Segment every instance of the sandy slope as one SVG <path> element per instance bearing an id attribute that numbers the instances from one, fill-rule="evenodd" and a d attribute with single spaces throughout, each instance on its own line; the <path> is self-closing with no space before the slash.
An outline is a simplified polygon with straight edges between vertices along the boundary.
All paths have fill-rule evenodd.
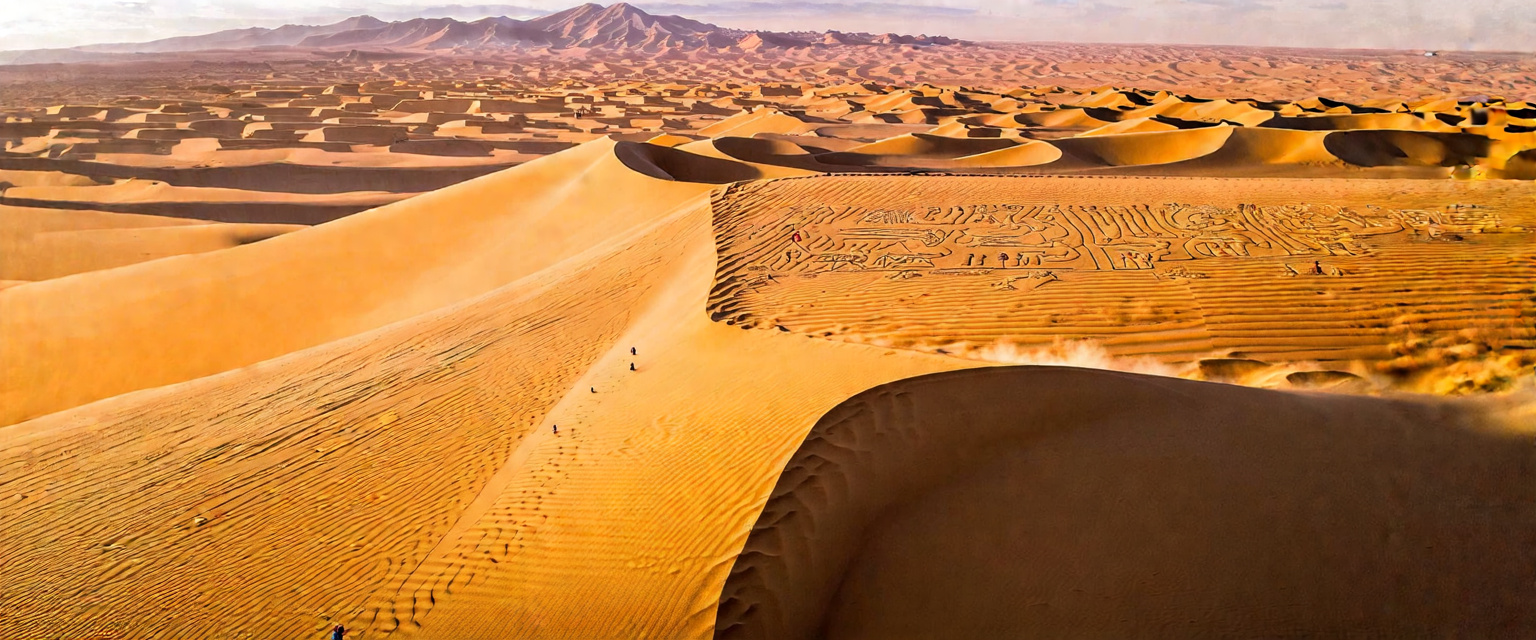
<path id="1" fill-rule="evenodd" d="M 169 256 L 210 251 L 247 244 L 304 228 L 299 225 L 217 224 L 181 218 L 75 210 L 62 210 L 0 206 L 0 279 L 40 280 L 137 263 Z"/>
<path id="2" fill-rule="evenodd" d="M 73 279 L 43 282 L 0 292 L 0 332 L 24 338 L 6 341 L 0 361 L 0 422 L 7 423 L 120 393 L 208 375 L 365 331 L 488 291 L 553 264 L 624 228 L 710 190 L 710 184 L 663 181 L 629 170 L 615 157 L 613 142 L 599 142 L 574 153 L 550 158 L 295 234 L 211 254 L 187 255 Z M 232 279 L 243 283 L 236 289 L 225 285 Z M 644 200 L 626 195 L 644 191 Z"/>
<path id="3" fill-rule="evenodd" d="M 246 369 L 125 396 L 9 428 L 5 446 L 8 491 L 5 535 L 5 636 L 63 629 L 82 634 L 118 628 L 129 637 L 223 637 L 229 631 L 290 637 L 318 632 L 326 618 L 354 621 L 377 606 L 390 607 L 404 584 L 461 517 L 531 428 L 544 428 L 542 417 L 621 331 L 661 258 L 652 242 L 649 251 L 593 251 L 586 256 L 601 259 L 521 280 L 468 303 Z M 90 472 L 61 485 L 54 479 L 85 462 L 72 452 L 91 448 Z M 153 499 L 125 503 L 148 482 Z"/>
<path id="4" fill-rule="evenodd" d="M 1536 524 L 1529 423 L 1519 432 L 1471 407 L 1338 396 L 1301 395 L 1100 371 L 1027 367 L 965 371 L 904 380 L 865 391 L 825 415 L 791 459 L 725 584 L 715 638 L 1262 637 L 1295 634 L 1388 637 L 1524 635 L 1536 625 L 1533 537 Z"/>

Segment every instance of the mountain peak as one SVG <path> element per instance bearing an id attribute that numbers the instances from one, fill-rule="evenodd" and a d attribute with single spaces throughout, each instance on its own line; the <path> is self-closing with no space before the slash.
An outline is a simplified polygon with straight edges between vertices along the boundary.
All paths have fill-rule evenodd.
<path id="1" fill-rule="evenodd" d="M 619 49 L 657 53 L 706 49 L 743 49 L 907 45 L 922 46 L 958 44 L 949 38 L 906 35 L 753 31 L 722 27 L 674 15 L 653 15 L 625 1 L 605 6 L 591 2 L 524 21 L 506 17 L 487 17 L 467 23 L 451 17 L 421 18 L 389 23 L 369 15 L 358 15 L 327 26 L 289 25 L 275 29 L 232 30 L 201 36 L 188 36 L 146 43 L 81 47 L 79 51 L 111 53 L 148 53 L 285 46 L 334 51 L 339 55 L 352 50 L 385 51 L 466 51 L 506 49 Z"/>
<path id="2" fill-rule="evenodd" d="M 367 14 L 363 14 L 349 18 L 338 23 L 333 26 L 343 27 L 351 29 L 378 28 L 389 24 L 384 21 Z"/>

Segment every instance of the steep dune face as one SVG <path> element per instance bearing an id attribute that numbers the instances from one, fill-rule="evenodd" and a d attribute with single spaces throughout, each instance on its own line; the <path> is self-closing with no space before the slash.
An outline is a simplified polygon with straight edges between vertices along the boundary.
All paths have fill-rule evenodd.
<path id="1" fill-rule="evenodd" d="M 1210 128 L 1086 137 L 1059 140 L 1052 143 L 1062 149 L 1065 163 L 1070 165 L 1074 161 L 1091 166 L 1122 166 L 1167 164 L 1210 154 L 1221 147 L 1231 135 L 1232 127 L 1210 127 Z"/>
<path id="2" fill-rule="evenodd" d="M 922 134 L 908 134 L 860 146 L 846 151 L 850 154 L 875 155 L 892 155 L 948 158 L 979 154 L 1017 145 L 1019 141 L 996 139 L 974 139 L 947 137 Z"/>
<path id="3" fill-rule="evenodd" d="M 1422 166 L 1445 167 L 1476 164 L 1480 158 L 1488 157 L 1492 143 L 1488 138 L 1472 134 L 1452 133 L 1432 133 L 1401 131 L 1339 131 L 1328 134 L 1324 145 L 1335 155 L 1352 164 L 1366 167 L 1387 166 Z"/>
<path id="4" fill-rule="evenodd" d="M 601 140 L 579 150 L 307 230 L 226 251 L 183 256 L 0 291 L 0 333 L 17 337 L 0 345 L 0 425 L 117 394 L 200 377 L 365 331 L 488 291 L 555 263 L 617 230 L 638 225 L 637 212 L 669 209 L 710 190 L 710 184 L 678 182 L 631 171 L 616 157 L 616 142 Z M 619 195 L 645 192 L 644 200 Z"/>
<path id="5" fill-rule="evenodd" d="M 788 140 L 759 137 L 745 138 L 732 136 L 702 140 L 682 145 L 678 148 L 700 155 L 728 159 L 753 166 L 763 177 L 789 177 L 797 175 L 809 175 L 813 173 L 835 171 L 837 167 L 822 163 L 805 148 Z"/>
<path id="6" fill-rule="evenodd" d="M 1154 116 L 1122 120 L 1078 135 L 1082 137 L 1128 133 L 1144 133 L 1216 126 L 1212 123 L 1183 120 L 1158 115 Z"/>
<path id="7" fill-rule="evenodd" d="M 701 183 L 719 184 L 756 179 L 810 175 L 814 172 L 740 160 L 715 148 L 711 140 L 673 147 L 619 141 L 614 154 L 629 169 L 645 175 L 662 179 Z"/>
<path id="8" fill-rule="evenodd" d="M 109 627 L 128 637 L 221 637 L 231 628 L 261 636 L 296 637 L 321 633 L 327 619 L 391 629 L 416 625 L 435 589 L 452 588 L 491 568 L 483 555 L 468 566 L 444 563 L 444 554 L 489 506 L 476 498 L 510 473 L 541 475 L 560 466 L 560 457 L 509 469 L 508 460 L 531 433 L 548 431 L 544 417 L 614 343 L 655 295 L 658 275 L 674 269 L 684 235 L 675 215 L 644 220 L 636 233 L 618 235 L 570 257 L 571 261 L 465 302 L 367 333 L 236 371 L 117 398 L 8 428 L 0 446 L 0 467 L 8 468 L 0 549 L 7 577 L 0 589 L 8 614 L 0 620 L 0 637 L 30 636 L 69 628 L 86 635 Z M 93 452 L 87 461 L 75 454 L 82 447 Z M 536 507 L 543 495 L 524 496 Z"/>
<path id="9" fill-rule="evenodd" d="M 1294 632 L 1379 634 L 1384 636 L 1525 635 L 1536 629 L 1529 576 L 1536 566 L 1529 533 L 1536 524 L 1536 494 L 1526 477 L 1535 461 L 1528 434 L 1501 431 L 1474 407 L 1290 394 L 1109 372 L 1028 367 L 957 372 L 904 380 L 860 393 L 824 416 L 790 460 L 725 584 L 717 620 L 716 638 L 953 638 L 1081 635 L 1175 637 L 1267 636 Z"/>
<path id="10" fill-rule="evenodd" d="M 1414 131 L 1456 132 L 1457 128 L 1446 124 L 1435 118 L 1413 113 L 1377 113 L 1373 114 L 1355 114 L 1333 115 L 1310 114 L 1303 116 L 1276 116 L 1257 125 L 1261 127 L 1311 131 L 1366 130 L 1376 130 L 1380 129 Z"/>
<path id="11" fill-rule="evenodd" d="M 1221 149 L 1204 158 L 1195 159 L 1191 162 L 1209 162 L 1213 168 L 1224 167 L 1229 171 L 1244 167 L 1258 165 L 1339 165 L 1341 160 L 1329 152 L 1325 143 L 1327 134 L 1318 132 L 1251 128 L 1236 128 Z"/>
<path id="12" fill-rule="evenodd" d="M 1526 180 L 1536 180 L 1536 148 L 1517 153 L 1507 160 L 1505 169 L 1500 172 L 1500 176 L 1511 179 Z"/>

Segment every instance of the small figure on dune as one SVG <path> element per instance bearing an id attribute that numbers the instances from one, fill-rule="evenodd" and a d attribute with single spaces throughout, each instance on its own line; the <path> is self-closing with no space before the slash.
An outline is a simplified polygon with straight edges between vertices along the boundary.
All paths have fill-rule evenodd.
<path id="1" fill-rule="evenodd" d="M 637 355 L 637 351 L 635 347 L 631 347 L 630 352 L 631 350 L 631 355 Z"/>
<path id="2" fill-rule="evenodd" d="M 553 434 L 558 435 L 558 425 L 556 424 L 555 423 L 552 427 Z"/>
<path id="3" fill-rule="evenodd" d="M 794 242 L 798 243 L 801 242 L 801 235 L 799 232 L 795 232 L 792 237 Z"/>
<path id="4" fill-rule="evenodd" d="M 1314 261 L 1313 275 L 1323 275 L 1324 271 L 1319 261 Z"/>
<path id="5" fill-rule="evenodd" d="M 1007 260 L 1008 260 L 1009 256 L 1006 252 L 999 254 L 999 263 L 1005 265 Z"/>
<path id="6" fill-rule="evenodd" d="M 632 371 L 636 371 L 636 369 L 635 365 L 632 361 L 629 365 L 629 370 Z"/>
<path id="7" fill-rule="evenodd" d="M 591 393 L 596 394 L 595 387 L 589 387 Z"/>
<path id="8" fill-rule="evenodd" d="M 331 631 L 331 640 L 344 640 L 346 629 L 341 624 L 336 624 Z"/>

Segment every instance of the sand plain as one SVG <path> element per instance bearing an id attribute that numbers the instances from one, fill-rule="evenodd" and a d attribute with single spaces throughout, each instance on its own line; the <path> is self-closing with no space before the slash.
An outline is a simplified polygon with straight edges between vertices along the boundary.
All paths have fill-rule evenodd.
<path id="1" fill-rule="evenodd" d="M 357 638 L 681 638 L 1341 635 L 1515 637 L 1536 631 L 1536 483 L 1536 182 L 1536 111 L 1518 59 L 1484 61 L 1487 77 L 1431 87 L 1448 76 L 1405 71 L 1455 61 L 1254 49 L 1262 65 L 1216 50 L 1015 47 L 867 50 L 834 65 L 819 50 L 690 54 L 683 60 L 553 52 L 543 69 L 460 66 L 452 55 L 238 69 L 228 60 L 200 68 L 220 81 L 132 96 L 76 67 L 72 104 L 34 102 L 32 81 L 7 85 L 0 138 L 0 637 L 215 638 L 317 637 L 339 621 Z M 842 64 L 848 83 L 807 82 Z M 1030 61 L 1066 49 L 1089 61 Z"/>

